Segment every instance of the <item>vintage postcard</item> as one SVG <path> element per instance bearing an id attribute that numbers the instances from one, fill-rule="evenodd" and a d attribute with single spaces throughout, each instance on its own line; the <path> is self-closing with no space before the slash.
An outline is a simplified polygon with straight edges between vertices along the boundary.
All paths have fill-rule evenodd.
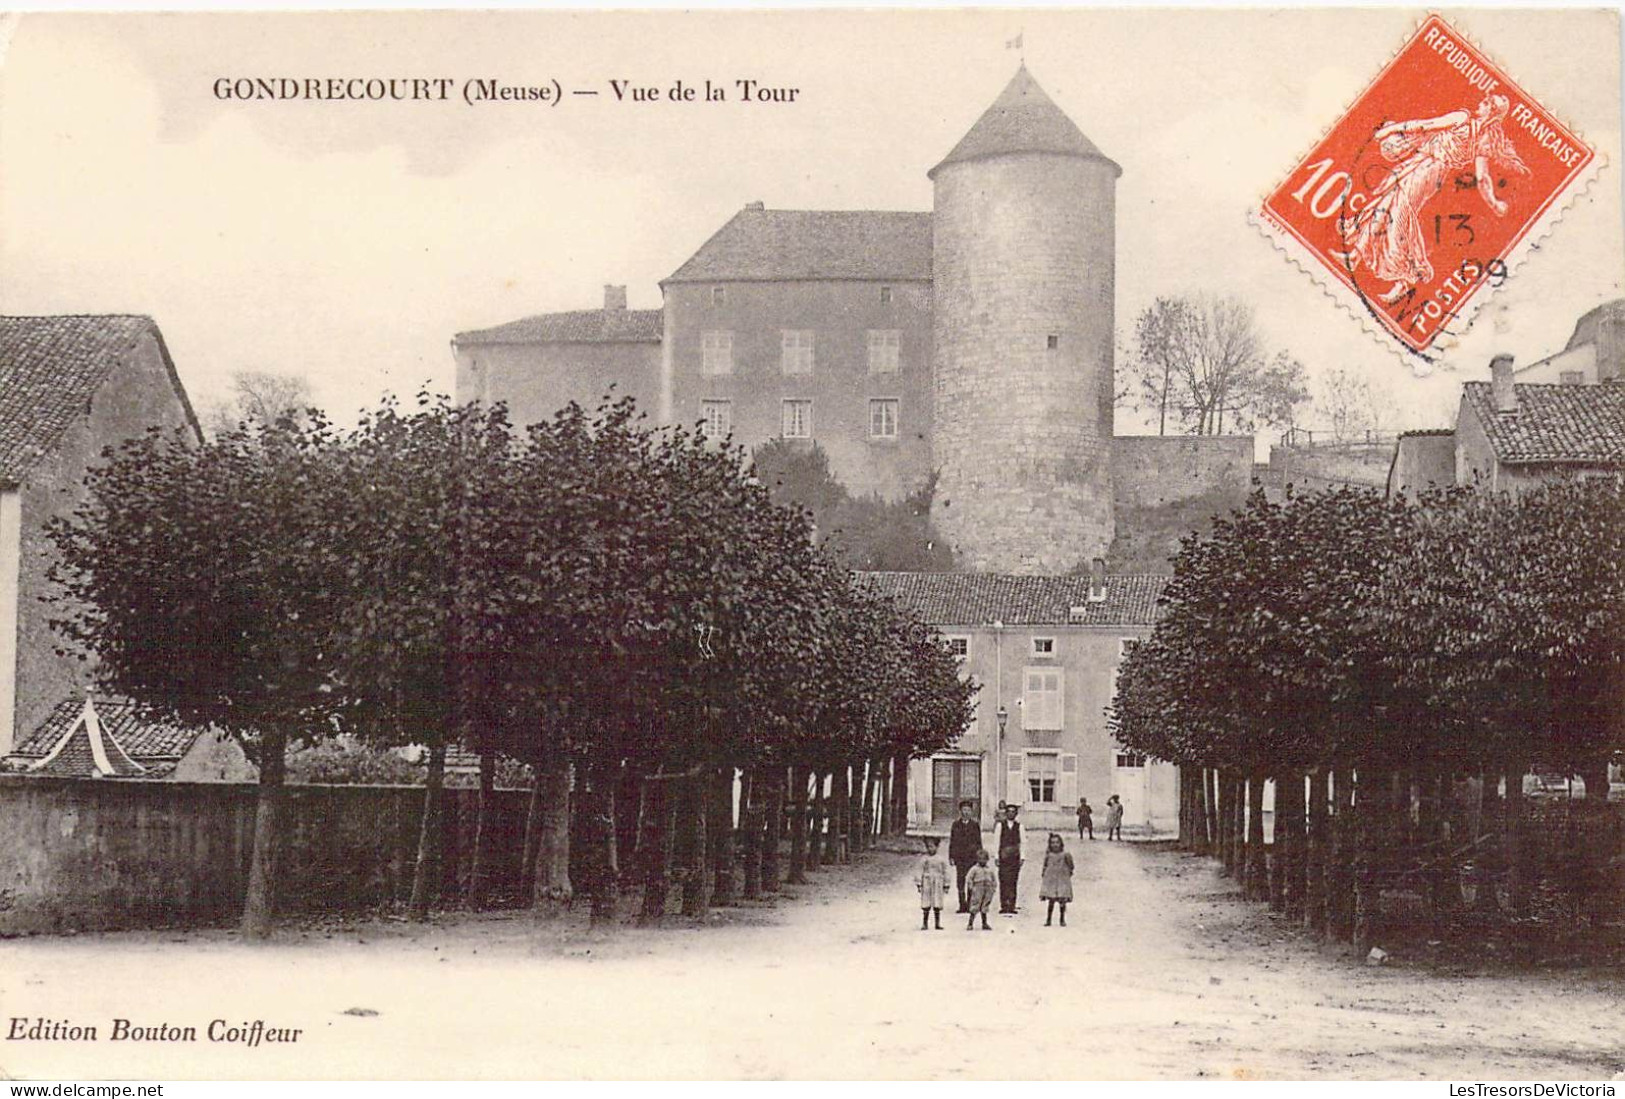
<path id="1" fill-rule="evenodd" d="M 0 1074 L 13 1081 L 903 1079 L 1588 1081 L 1575 1095 L 1613 1096 L 1625 1074 L 1618 988 L 1625 956 L 1625 304 L 1620 15 L 1608 9 L 1211 8 L 0 14 Z"/>

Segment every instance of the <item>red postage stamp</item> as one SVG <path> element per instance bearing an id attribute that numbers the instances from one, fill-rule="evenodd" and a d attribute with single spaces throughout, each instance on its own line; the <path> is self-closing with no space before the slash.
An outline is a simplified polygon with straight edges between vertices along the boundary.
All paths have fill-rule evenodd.
<path id="1" fill-rule="evenodd" d="M 1263 201 L 1261 224 L 1285 249 L 1305 249 L 1304 266 L 1330 275 L 1318 279 L 1354 310 L 1367 315 L 1411 352 L 1428 360 L 1443 335 L 1463 330 L 1477 299 L 1512 277 L 1520 255 L 1536 238 L 1538 226 L 1562 207 L 1594 165 L 1597 153 L 1437 15 L 1432 15 L 1327 133 Z"/>

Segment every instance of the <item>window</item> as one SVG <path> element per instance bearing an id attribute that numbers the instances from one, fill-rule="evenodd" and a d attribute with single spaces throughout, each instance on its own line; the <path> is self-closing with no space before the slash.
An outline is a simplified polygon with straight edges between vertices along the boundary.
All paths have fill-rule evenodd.
<path id="1" fill-rule="evenodd" d="M 893 299 L 893 288 L 889 286 L 881 286 L 879 289 L 879 302 L 883 305 L 888 305 L 892 303 Z"/>
<path id="2" fill-rule="evenodd" d="M 782 335 L 782 365 L 783 373 L 789 375 L 804 375 L 812 373 L 814 354 L 814 333 L 810 330 L 783 330 Z"/>
<path id="3" fill-rule="evenodd" d="M 812 400 L 783 400 L 782 405 L 782 433 L 785 438 L 812 438 Z"/>
<path id="4" fill-rule="evenodd" d="M 870 373 L 893 373 L 898 371 L 900 359 L 900 332 L 896 330 L 869 330 L 868 335 L 868 360 Z"/>
<path id="5" fill-rule="evenodd" d="M 1025 669 L 1021 724 L 1024 730 L 1043 731 L 1057 731 L 1062 729 L 1063 693 L 1063 671 L 1058 667 L 1031 667 Z"/>
<path id="6" fill-rule="evenodd" d="M 1116 766 L 1120 768 L 1143 768 L 1146 764 L 1146 757 L 1135 753 L 1119 752 L 1116 756 Z"/>
<path id="7" fill-rule="evenodd" d="M 726 288 L 722 286 L 717 286 L 712 288 L 711 295 L 711 304 L 714 306 L 720 306 L 726 303 Z"/>
<path id="8" fill-rule="evenodd" d="M 702 373 L 709 375 L 724 375 L 733 373 L 732 346 L 732 331 L 707 331 L 702 334 Z"/>
<path id="9" fill-rule="evenodd" d="M 1054 804 L 1056 800 L 1056 789 L 1059 772 L 1059 759 L 1056 753 L 1027 752 L 1026 758 L 1029 801 L 1044 804 Z"/>
<path id="10" fill-rule="evenodd" d="M 875 438 L 897 438 L 898 432 L 899 400 L 894 398 L 870 400 L 870 437 Z"/>
<path id="11" fill-rule="evenodd" d="M 969 641 L 969 636 L 951 636 L 944 639 L 951 654 L 961 660 L 968 659 Z"/>
<path id="12" fill-rule="evenodd" d="M 1055 640 L 1051 637 L 1033 637 L 1032 642 L 1032 652 L 1035 657 L 1050 657 L 1054 655 L 1055 649 Z"/>
<path id="13" fill-rule="evenodd" d="M 1559 375 L 1559 381 L 1561 385 L 1568 385 L 1572 386 L 1584 384 L 1585 374 L 1581 371 L 1562 371 Z"/>
<path id="14" fill-rule="evenodd" d="M 723 439 L 731 433 L 731 402 L 724 400 L 707 400 L 701 402 L 702 420 L 702 429 L 705 436 L 710 439 Z"/>
<path id="15" fill-rule="evenodd" d="M 1047 350 L 1058 350 L 1060 338 L 1058 334 L 1051 334 L 1047 336 Z"/>

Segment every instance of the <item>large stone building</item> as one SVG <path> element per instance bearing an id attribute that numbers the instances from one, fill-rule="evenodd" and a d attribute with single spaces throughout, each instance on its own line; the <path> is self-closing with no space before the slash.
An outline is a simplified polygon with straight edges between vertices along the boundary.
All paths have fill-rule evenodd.
<path id="1" fill-rule="evenodd" d="M 1023 68 L 956 145 L 927 173 L 935 189 L 931 212 L 778 210 L 748 203 L 661 284 L 664 306 L 657 314 L 628 313 L 622 288 L 612 287 L 602 311 L 542 315 L 454 338 L 459 398 L 506 399 L 519 423 L 542 418 L 571 399 L 591 403 L 611 385 L 638 396 L 662 423 L 693 423 L 752 447 L 773 437 L 817 443 L 849 491 L 898 499 L 937 477 L 931 516 L 962 567 L 981 575 L 873 576 L 965 648 L 967 672 L 986 684 L 975 729 L 952 752 L 914 766 L 912 823 L 927 826 L 972 788 L 986 818 L 999 798 L 1026 803 L 1052 824 L 1068 820 L 1077 796 L 1124 795 L 1131 823 L 1164 826 L 1177 812 L 1173 772 L 1116 749 L 1104 713 L 1124 643 L 1149 631 L 1154 613 L 1153 573 L 1165 573 L 1182 536 L 1244 502 L 1254 473 L 1251 437 L 1117 437 L 1114 432 L 1115 192 L 1121 169 L 1089 140 Z M 1000 697 L 1014 710 L 1004 742 L 989 732 Z M 1102 558 L 1117 575 L 1095 581 L 1080 574 Z"/>
<path id="2" fill-rule="evenodd" d="M 39 728 L 63 699 L 82 695 L 88 681 L 84 665 L 64 654 L 49 621 L 62 612 L 44 601 L 54 589 L 48 575 L 54 555 L 45 529 L 52 516 L 68 516 L 85 497 L 83 477 L 104 449 L 155 428 L 183 431 L 201 439 L 200 429 L 157 325 L 145 316 L 0 316 L 0 755 L 8 754 L 20 737 Z"/>
<path id="3" fill-rule="evenodd" d="M 935 190 L 932 212 L 776 210 L 748 203 L 663 282 L 661 311 L 627 311 L 624 287 L 609 287 L 603 309 L 536 316 L 454 337 L 458 397 L 506 400 L 520 424 L 545 417 L 570 400 L 591 404 L 610 387 L 637 397 L 659 422 L 697 423 L 751 446 L 772 438 L 815 441 L 828 454 L 832 471 L 852 493 L 901 498 L 938 475 L 932 516 L 964 568 L 1031 575 L 1075 571 L 1104 556 L 1116 572 L 1164 571 L 1181 535 L 1241 502 L 1250 488 L 1252 441 L 1246 437 L 1116 437 L 1112 428 L 1116 185 L 1121 169 L 1092 144 L 1023 67 L 960 142 L 928 172 Z"/>

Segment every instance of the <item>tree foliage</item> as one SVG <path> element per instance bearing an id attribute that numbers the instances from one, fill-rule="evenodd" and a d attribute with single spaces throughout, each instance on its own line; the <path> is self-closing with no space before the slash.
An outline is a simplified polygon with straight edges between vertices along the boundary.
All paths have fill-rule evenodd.
<path id="1" fill-rule="evenodd" d="M 1237 298 L 1200 295 L 1189 297 L 1160 297 L 1136 319 L 1133 350 L 1129 362 L 1134 381 L 1127 389 L 1141 410 L 1156 416 L 1159 434 L 1166 434 L 1172 424 L 1194 435 L 1252 431 L 1259 423 L 1275 426 L 1291 423 L 1296 407 L 1308 399 L 1302 364 L 1285 351 L 1268 351 L 1257 329 L 1253 308 Z"/>

